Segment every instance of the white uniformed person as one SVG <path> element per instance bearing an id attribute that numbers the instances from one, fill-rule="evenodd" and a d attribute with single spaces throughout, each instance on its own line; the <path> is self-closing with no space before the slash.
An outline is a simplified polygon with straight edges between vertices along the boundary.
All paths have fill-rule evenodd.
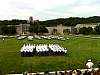
<path id="1" fill-rule="evenodd" d="M 92 61 L 91 60 L 90 58 L 87 63 L 86 64 L 86 65 L 88 69 L 92 69 L 93 65 L 94 65 Z"/>

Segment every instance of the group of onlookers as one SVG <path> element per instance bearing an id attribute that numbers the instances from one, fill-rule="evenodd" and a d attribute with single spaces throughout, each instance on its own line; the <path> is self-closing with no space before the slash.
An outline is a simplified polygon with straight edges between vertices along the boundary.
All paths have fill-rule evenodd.
<path id="1" fill-rule="evenodd" d="M 58 73 L 58 71 L 51 74 L 50 72 L 46 72 L 43 74 L 42 75 L 100 75 L 100 63 L 98 64 L 98 68 L 93 68 L 94 63 L 91 61 L 91 60 L 90 58 L 86 64 L 87 69 L 82 69 L 70 70 L 62 71 L 64 72 L 60 71 Z M 35 75 L 33 74 L 29 73 L 31 74 L 28 75 Z M 35 74 L 37 75 L 41 75 L 42 74 Z"/>
<path id="2" fill-rule="evenodd" d="M 94 70 L 94 69 L 91 71 L 86 70 L 86 68 L 83 72 L 80 68 L 80 70 L 75 70 L 65 71 L 61 72 L 63 71 L 50 72 L 38 73 L 27 73 L 27 75 L 100 75 L 100 69 Z"/>
<path id="3" fill-rule="evenodd" d="M 90 58 L 86 64 L 87 69 L 75 69 L 71 70 L 59 71 L 55 71 L 51 72 L 47 71 L 43 72 L 25 72 L 22 74 L 19 75 L 100 75 L 100 63 L 98 64 L 98 68 L 93 68 L 94 63 L 91 61 L 91 60 Z M 14 73 L 13 75 L 15 75 Z M 8 73 L 8 75 L 9 75 L 9 74 Z M 10 73 L 10 75 L 11 75 L 11 74 Z M 17 74 L 16 73 L 16 75 L 17 75 Z"/>

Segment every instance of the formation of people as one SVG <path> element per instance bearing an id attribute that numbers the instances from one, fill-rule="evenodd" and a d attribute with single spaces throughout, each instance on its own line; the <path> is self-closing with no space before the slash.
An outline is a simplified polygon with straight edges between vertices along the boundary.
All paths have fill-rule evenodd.
<path id="1" fill-rule="evenodd" d="M 26 45 L 24 44 L 20 51 L 21 52 L 21 56 L 32 56 L 36 55 L 41 56 L 56 55 L 66 55 L 67 51 L 67 49 L 60 46 L 61 45 L 55 44 L 47 44 L 49 45 L 45 44 L 38 44 L 40 45 L 36 44 L 38 45 L 34 44 L 35 45 L 29 44 Z"/>

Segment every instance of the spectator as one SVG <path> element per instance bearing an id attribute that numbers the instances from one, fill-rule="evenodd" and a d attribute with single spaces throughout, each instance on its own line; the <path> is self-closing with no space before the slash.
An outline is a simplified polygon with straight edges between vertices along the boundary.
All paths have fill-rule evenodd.
<path id="1" fill-rule="evenodd" d="M 87 69 L 83 75 L 88 75 Z"/>
<path id="2" fill-rule="evenodd" d="M 47 71 L 43 74 L 45 75 L 49 75 L 49 72 Z"/>
<path id="3" fill-rule="evenodd" d="M 76 70 L 75 69 L 72 73 L 72 75 L 78 75 Z"/>
<path id="4" fill-rule="evenodd" d="M 100 69 L 100 61 L 98 64 L 98 68 Z"/>
<path id="5" fill-rule="evenodd" d="M 100 69 L 98 69 L 96 75 L 100 75 Z"/>
<path id="6" fill-rule="evenodd" d="M 77 75 L 81 75 L 83 73 L 79 70 L 77 70 Z"/>

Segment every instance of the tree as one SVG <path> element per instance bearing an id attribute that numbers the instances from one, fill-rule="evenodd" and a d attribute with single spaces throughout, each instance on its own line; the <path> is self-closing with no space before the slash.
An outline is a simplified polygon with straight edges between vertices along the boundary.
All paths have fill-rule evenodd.
<path id="1" fill-rule="evenodd" d="M 82 34 L 86 35 L 93 34 L 93 30 L 92 27 L 87 27 L 89 28 L 84 27 L 79 29 L 79 33 Z"/>
<path id="2" fill-rule="evenodd" d="M 9 32 L 9 34 L 12 35 L 16 34 L 16 27 L 14 26 L 10 26 L 9 28 L 8 26 Z"/>
<path id="3" fill-rule="evenodd" d="M 48 30 L 45 26 L 39 25 L 38 33 L 44 34 L 42 33 L 48 33 Z"/>
<path id="4" fill-rule="evenodd" d="M 92 27 L 88 27 L 87 30 L 87 34 L 93 34 L 93 28 Z"/>
<path id="5" fill-rule="evenodd" d="M 94 28 L 97 35 L 98 33 L 100 36 L 100 25 L 99 25 Z"/>
<path id="6" fill-rule="evenodd" d="M 8 26 L 2 26 L 1 29 L 1 33 L 4 35 L 8 35 L 9 34 L 9 30 Z"/>
<path id="7" fill-rule="evenodd" d="M 40 28 L 40 26 L 39 25 L 35 25 L 33 28 L 34 33 L 36 33 L 38 35 Z"/>
<path id="8" fill-rule="evenodd" d="M 48 33 L 48 29 L 45 27 L 44 26 L 43 31 L 44 33 Z"/>
<path id="9" fill-rule="evenodd" d="M 73 28 L 72 34 L 73 33 L 74 34 L 78 34 L 78 32 L 77 28 Z"/>
<path id="10" fill-rule="evenodd" d="M 16 30 L 15 26 L 9 26 L 11 27 L 6 26 L 2 26 L 1 29 L 1 33 L 4 35 L 12 35 L 16 34 Z"/>
<path id="11" fill-rule="evenodd" d="M 79 29 L 79 33 L 82 34 L 86 35 L 87 33 L 87 29 L 88 28 L 84 27 Z"/>
<path id="12" fill-rule="evenodd" d="M 33 23 L 31 21 L 30 24 L 29 32 L 33 33 L 33 32 L 37 34 L 38 36 L 38 33 L 44 34 L 42 33 L 48 33 L 48 31 L 46 27 L 42 25 L 41 26 L 38 20 Z"/>
<path id="13" fill-rule="evenodd" d="M 34 32 L 34 29 L 33 28 L 35 27 L 31 26 L 29 28 L 29 32 L 32 33 Z"/>
<path id="14" fill-rule="evenodd" d="M 30 26 L 29 31 L 30 33 L 34 33 L 38 34 L 39 27 L 39 23 L 36 21 L 37 22 L 32 23 L 34 22 L 30 22 Z"/>

